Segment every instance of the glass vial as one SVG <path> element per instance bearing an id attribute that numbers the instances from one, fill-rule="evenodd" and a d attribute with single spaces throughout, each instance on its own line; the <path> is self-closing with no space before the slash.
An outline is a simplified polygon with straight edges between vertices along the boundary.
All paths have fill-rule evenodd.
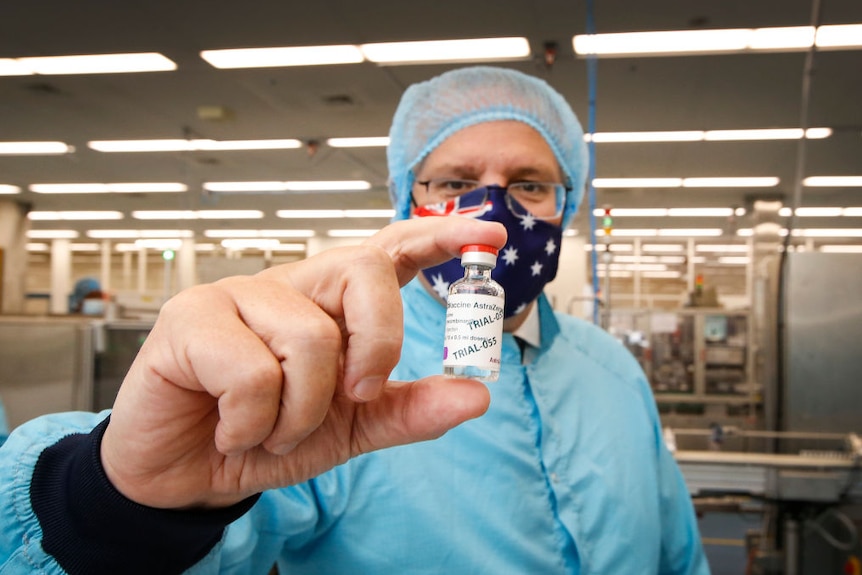
<path id="1" fill-rule="evenodd" d="M 496 265 L 498 249 L 487 245 L 466 245 L 461 248 L 461 264 L 464 268 L 464 277 L 452 283 L 448 293 L 443 356 L 444 374 L 448 376 L 473 378 L 485 382 L 496 381 L 500 372 L 504 310 L 504 290 L 491 276 L 491 271 Z"/>

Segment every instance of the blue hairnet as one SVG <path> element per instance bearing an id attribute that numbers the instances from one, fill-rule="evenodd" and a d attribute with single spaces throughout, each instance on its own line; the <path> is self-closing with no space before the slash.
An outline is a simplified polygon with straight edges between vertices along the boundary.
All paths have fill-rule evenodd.
<path id="1" fill-rule="evenodd" d="M 502 120 L 514 120 L 523 122 L 537 130 L 549 145 L 562 169 L 569 188 L 563 222 L 564 228 L 572 221 L 582 197 L 587 170 L 588 155 L 582 128 L 572 109 L 563 97 L 543 80 L 514 70 L 485 66 L 475 66 L 450 71 L 424 82 L 412 85 L 405 92 L 393 117 L 387 154 L 389 174 L 389 192 L 395 211 L 395 220 L 408 219 L 410 211 L 410 195 L 415 178 L 414 169 L 438 146 L 457 131 L 479 123 Z"/>

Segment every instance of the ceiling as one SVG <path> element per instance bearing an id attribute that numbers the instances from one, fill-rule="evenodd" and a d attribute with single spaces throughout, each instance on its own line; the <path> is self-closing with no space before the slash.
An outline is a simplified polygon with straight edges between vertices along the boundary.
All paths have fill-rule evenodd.
<path id="1" fill-rule="evenodd" d="M 571 38 L 586 31 L 586 4 L 570 0 L 469 0 L 414 3 L 401 0 L 318 0 L 303 2 L 200 0 L 174 1 L 158 0 L 45 0 L 6 3 L 0 26 L 0 57 L 159 51 L 179 65 L 177 71 L 134 74 L 0 77 L 0 141 L 60 140 L 74 146 L 75 153 L 58 156 L 0 156 L 0 183 L 20 186 L 22 193 L 3 197 L 27 204 L 35 211 L 113 209 L 127 213 L 121 222 L 33 222 L 33 229 L 164 228 L 203 229 L 222 228 L 312 228 L 323 234 L 329 228 L 380 227 L 385 219 L 294 221 L 274 217 L 277 209 L 340 208 L 388 208 L 384 148 L 336 149 L 324 144 L 328 137 L 385 136 L 400 94 L 410 84 L 451 68 L 446 65 L 379 66 L 371 63 L 332 66 L 216 70 L 198 56 L 203 49 L 341 44 L 428 39 L 527 36 L 535 57 L 529 61 L 500 64 L 541 76 L 568 98 L 586 128 L 588 116 L 587 62 L 574 56 Z M 805 53 L 752 54 L 600 59 L 597 68 L 596 131 L 704 130 L 799 127 Z M 779 176 L 779 187 L 760 189 L 598 189 L 597 206 L 626 207 L 749 207 L 754 198 L 783 196 L 788 204 L 794 188 L 799 142 L 785 141 L 596 144 L 596 175 L 603 178 L 636 177 Z M 816 53 L 807 125 L 834 129 L 831 138 L 806 141 L 804 175 L 862 175 L 862 49 Z M 595 0 L 596 32 L 797 26 L 811 23 L 810 0 Z M 141 153 L 100 153 L 86 147 L 89 140 L 180 138 L 190 137 L 223 140 L 290 138 L 321 143 L 314 153 L 307 150 Z M 214 194 L 202 190 L 203 181 L 355 180 L 371 181 L 371 191 L 346 193 Z M 32 183 L 182 182 L 190 191 L 173 194 L 46 195 L 30 192 Z M 264 220 L 143 222 L 130 218 L 131 210 L 261 209 Z M 752 225 L 748 214 L 730 222 L 725 218 L 615 218 L 616 228 L 719 227 L 729 232 Z M 804 188 L 802 206 L 862 206 L 862 188 Z M 822 0 L 820 24 L 862 23 L 862 1 Z M 798 228 L 862 227 L 862 218 L 799 218 Z M 201 106 L 221 106 L 230 111 L 228 119 L 203 120 L 198 113 Z M 553 66 L 543 64 L 543 46 L 556 41 L 559 50 Z M 584 209 L 573 225 L 583 233 L 589 229 Z"/>

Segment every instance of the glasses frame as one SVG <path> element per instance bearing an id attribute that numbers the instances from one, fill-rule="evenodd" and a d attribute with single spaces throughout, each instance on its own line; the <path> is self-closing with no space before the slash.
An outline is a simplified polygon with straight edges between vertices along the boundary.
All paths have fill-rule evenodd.
<path id="1" fill-rule="evenodd" d="M 566 197 L 571 188 L 560 182 L 514 182 L 505 186 L 497 186 L 504 190 L 507 207 L 512 214 L 519 218 L 530 217 L 539 220 L 547 221 L 560 218 L 565 211 Z M 556 190 L 562 190 L 562 200 L 555 215 L 539 216 L 530 211 L 509 193 L 509 187 L 520 184 L 526 184 L 554 186 Z M 478 181 L 459 178 L 442 177 L 440 178 L 432 178 L 422 181 L 415 181 L 416 185 L 424 186 L 426 195 L 431 196 L 430 187 L 434 182 L 460 182 L 473 185 L 471 189 L 456 196 L 422 205 L 430 205 L 446 203 L 483 187 L 489 187 Z M 421 205 L 416 201 L 415 196 L 411 190 L 411 201 L 414 207 Z M 523 213 L 519 212 L 515 206 L 520 207 Z"/>

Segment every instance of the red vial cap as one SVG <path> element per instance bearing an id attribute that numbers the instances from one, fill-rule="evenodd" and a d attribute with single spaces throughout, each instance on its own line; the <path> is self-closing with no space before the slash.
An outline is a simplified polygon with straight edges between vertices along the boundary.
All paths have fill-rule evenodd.
<path id="1" fill-rule="evenodd" d="M 469 252 L 483 252 L 492 254 L 497 257 L 498 253 L 498 249 L 488 245 L 480 244 L 469 244 L 461 247 L 460 253 L 462 254 Z"/>

